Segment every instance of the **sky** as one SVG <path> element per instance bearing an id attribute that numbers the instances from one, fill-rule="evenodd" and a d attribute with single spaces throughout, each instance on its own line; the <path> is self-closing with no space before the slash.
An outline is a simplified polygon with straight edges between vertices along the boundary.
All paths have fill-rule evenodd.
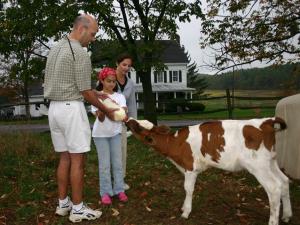
<path id="1" fill-rule="evenodd" d="M 199 44 L 200 36 L 200 21 L 198 21 L 194 18 L 193 17 L 190 23 L 178 23 L 179 29 L 178 33 L 180 37 L 180 41 L 181 45 L 183 45 L 190 56 L 191 58 L 191 62 L 195 61 L 198 67 L 199 74 L 200 73 L 207 73 L 212 74 L 213 72 L 203 66 L 206 63 L 203 63 L 212 60 L 209 56 L 209 50 L 205 50 L 201 49 Z"/>
<path id="2" fill-rule="evenodd" d="M 180 37 L 181 46 L 182 45 L 183 45 L 190 56 L 191 58 L 191 62 L 195 61 L 198 67 L 198 72 L 202 74 L 208 74 L 212 75 L 216 73 L 217 71 L 212 70 L 206 66 L 205 65 L 209 62 L 213 62 L 213 56 L 212 58 L 213 53 L 211 49 L 201 49 L 199 44 L 200 40 L 200 27 L 201 29 L 200 21 L 194 18 L 192 18 L 190 23 L 178 23 L 179 29 L 178 33 Z M 250 65 L 245 65 L 241 68 L 246 68 L 263 67 L 267 66 L 266 64 L 258 62 L 255 62 Z"/>

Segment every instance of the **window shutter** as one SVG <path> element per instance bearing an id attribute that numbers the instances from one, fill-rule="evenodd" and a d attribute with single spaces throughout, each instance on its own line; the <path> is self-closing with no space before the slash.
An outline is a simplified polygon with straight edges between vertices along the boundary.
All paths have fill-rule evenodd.
<path id="1" fill-rule="evenodd" d="M 183 71 L 179 70 L 179 82 L 182 82 L 182 72 Z"/>
<path id="2" fill-rule="evenodd" d="M 172 83 L 172 71 L 169 71 L 169 82 Z"/>
<path id="3" fill-rule="evenodd" d="M 157 83 L 157 76 L 158 72 L 156 71 L 154 71 L 154 83 Z"/>
<path id="4" fill-rule="evenodd" d="M 168 72 L 164 71 L 164 83 L 167 83 L 167 73 Z"/>

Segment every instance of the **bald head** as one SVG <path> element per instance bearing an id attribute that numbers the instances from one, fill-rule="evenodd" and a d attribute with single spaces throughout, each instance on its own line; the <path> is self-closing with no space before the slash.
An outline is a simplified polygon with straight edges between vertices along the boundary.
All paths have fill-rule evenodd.
<path id="1" fill-rule="evenodd" d="M 82 14 L 76 18 L 73 24 L 73 29 L 69 37 L 71 38 L 79 41 L 83 47 L 87 47 L 90 42 L 95 41 L 95 36 L 98 31 L 98 25 L 96 19 L 90 15 L 84 14 Z"/>
<path id="2" fill-rule="evenodd" d="M 97 23 L 95 19 L 91 16 L 86 14 L 82 14 L 77 17 L 76 18 L 73 24 L 73 29 L 78 29 L 78 27 L 82 25 L 83 26 L 86 28 L 88 28 L 91 24 L 96 23 Z"/>

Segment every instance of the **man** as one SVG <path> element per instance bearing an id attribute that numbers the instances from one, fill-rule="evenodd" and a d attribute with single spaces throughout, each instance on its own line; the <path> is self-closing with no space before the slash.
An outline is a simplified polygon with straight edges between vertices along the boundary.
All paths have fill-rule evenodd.
<path id="1" fill-rule="evenodd" d="M 72 30 L 68 37 L 63 38 L 59 43 L 50 50 L 47 60 L 45 76 L 44 91 L 44 97 L 50 100 L 49 115 L 49 124 L 51 132 L 51 136 L 55 151 L 60 154 L 60 158 L 57 173 L 58 190 L 59 204 L 56 209 L 56 214 L 63 216 L 70 214 L 69 220 L 73 222 L 79 222 L 84 219 L 89 220 L 100 218 L 102 211 L 93 210 L 83 204 L 84 163 L 85 153 L 90 151 L 91 132 L 88 118 L 84 106 L 83 99 L 97 107 L 111 119 L 113 110 L 107 109 L 99 102 L 95 93 L 91 88 L 91 76 L 92 70 L 90 57 L 83 47 L 87 47 L 90 42 L 95 41 L 95 36 L 98 31 L 97 21 L 90 15 L 84 14 L 77 17 L 74 22 Z M 72 194 L 72 201 L 68 196 L 68 188 L 69 180 L 71 184 Z"/>

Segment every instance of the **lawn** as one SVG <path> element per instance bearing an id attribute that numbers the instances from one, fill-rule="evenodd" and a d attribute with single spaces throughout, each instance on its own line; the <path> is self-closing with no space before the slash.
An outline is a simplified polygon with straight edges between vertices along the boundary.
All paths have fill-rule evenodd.
<path id="1" fill-rule="evenodd" d="M 238 225 L 242 224 L 249 225 L 258 225 L 267 224 L 269 213 L 267 196 L 262 188 L 252 176 L 245 172 L 229 173 L 214 169 L 209 170 L 199 176 L 195 188 L 193 206 L 193 210 L 188 220 L 182 219 L 180 209 L 184 199 L 183 176 L 172 164 L 161 156 L 139 142 L 134 137 L 130 137 L 128 147 L 128 164 L 126 181 L 132 188 L 128 191 L 129 203 L 121 204 L 115 199 L 111 207 L 104 207 L 98 204 L 98 175 L 97 156 L 94 146 L 88 155 L 85 174 L 85 200 L 92 208 L 100 208 L 104 213 L 98 221 L 80 223 L 82 224 L 133 225 L 179 225 L 183 224 L 190 225 Z M 0 224 L 35 224 L 39 225 L 52 224 L 69 224 L 67 217 L 58 217 L 53 214 L 57 203 L 56 183 L 54 174 L 57 163 L 57 156 L 53 153 L 49 132 L 45 133 L 24 133 L 0 134 Z M 300 180 L 291 180 L 291 198 L 294 216 L 289 224 L 294 225 L 300 225 Z"/>

